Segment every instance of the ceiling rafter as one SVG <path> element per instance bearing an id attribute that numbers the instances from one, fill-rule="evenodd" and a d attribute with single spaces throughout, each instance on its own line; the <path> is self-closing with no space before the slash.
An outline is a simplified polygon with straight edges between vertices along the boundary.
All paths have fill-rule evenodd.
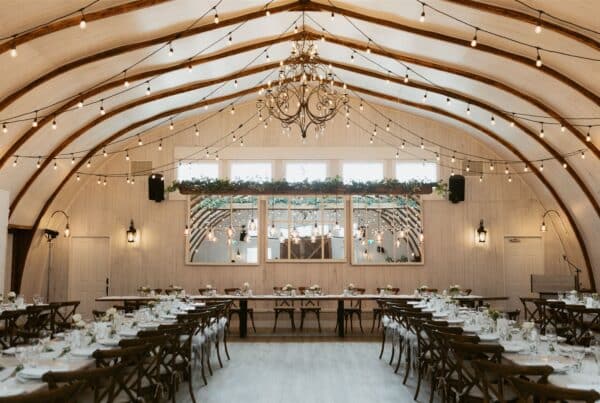
<path id="1" fill-rule="evenodd" d="M 74 16 L 66 18 L 53 22 L 6 40 L 0 44 L 0 54 L 9 51 L 12 47 L 19 46 L 25 43 L 44 36 L 52 34 L 71 27 L 80 26 L 81 17 L 79 13 Z M 115 16 L 132 12 L 164 3 L 169 2 L 174 0 L 137 0 L 96 11 L 85 13 L 85 21 L 88 23 L 99 20 L 109 18 Z"/>
<path id="2" fill-rule="evenodd" d="M 241 77 L 275 68 L 280 62 L 273 62 L 221 77 L 194 83 L 163 91 L 149 96 L 141 97 L 127 104 L 121 106 L 93 120 L 62 141 L 43 161 L 39 169 L 35 170 L 19 191 L 11 203 L 9 217 L 13 214 L 22 198 L 33 184 L 37 178 L 58 154 L 74 141 L 92 128 L 110 118 L 130 109 L 150 102 L 224 82 L 233 80 Z M 511 118 L 494 106 L 475 98 L 470 97 L 458 92 L 441 89 L 427 84 L 417 83 L 413 81 L 406 83 L 401 79 L 388 76 L 378 72 L 326 59 L 321 59 L 326 63 L 341 69 L 377 79 L 394 81 L 395 83 L 449 96 L 477 106 L 505 119 Z M 566 171 L 584 193 L 598 215 L 600 215 L 600 206 L 593 193 L 571 164 L 567 164 Z M 533 140 L 540 145 L 562 164 L 567 162 L 550 144 L 542 139 L 527 126 L 516 120 L 515 125 Z M 527 164 L 531 166 L 530 162 L 524 160 Z"/>
<path id="3" fill-rule="evenodd" d="M 534 25 L 540 22 L 540 18 L 523 12 L 489 3 L 484 3 L 480 1 L 472 0 L 445 0 L 446 2 L 478 10 Z M 596 50 L 600 50 L 600 42 L 588 36 L 564 26 L 552 22 L 547 19 L 542 19 L 541 22 L 544 28 L 569 37 Z"/>
<path id="4" fill-rule="evenodd" d="M 130 125 L 118 131 L 99 143 L 68 172 L 46 201 L 40 210 L 32 227 L 35 232 L 39 227 L 41 220 L 56 197 L 69 180 L 87 160 L 112 141 L 137 128 L 154 121 L 178 113 L 196 109 L 207 104 L 218 103 L 234 98 L 238 98 L 257 91 L 261 87 L 254 87 L 206 101 L 199 102 L 169 110 Z M 502 145 L 523 162 L 527 161 L 526 157 L 510 143 L 489 129 L 458 115 L 449 112 L 440 108 L 406 100 L 353 85 L 346 84 L 350 90 L 358 92 L 384 100 L 403 104 L 410 107 L 423 110 L 444 116 L 467 125 L 486 135 Z M 551 183 L 535 168 L 532 172 L 548 190 L 563 211 L 580 245 L 586 265 L 586 269 L 590 280 L 591 287 L 595 290 L 595 283 L 588 251 L 582 235 L 570 211 Z M 343 86 L 341 82 L 336 82 L 337 86 Z M 30 244 L 26 248 L 28 253 Z"/>

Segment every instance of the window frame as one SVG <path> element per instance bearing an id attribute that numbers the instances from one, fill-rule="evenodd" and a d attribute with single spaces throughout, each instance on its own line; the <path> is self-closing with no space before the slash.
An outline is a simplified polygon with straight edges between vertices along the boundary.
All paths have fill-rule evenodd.
<path id="1" fill-rule="evenodd" d="M 312 179 L 308 178 L 309 182 L 317 180 L 322 181 L 326 180 L 330 176 L 329 173 L 330 163 L 326 160 L 302 160 L 283 160 L 283 177 L 287 182 L 292 183 L 300 183 L 306 179 L 299 181 L 290 182 L 287 173 L 287 169 L 289 164 L 298 164 L 302 163 L 311 164 L 311 163 L 316 164 L 323 164 L 325 168 L 325 174 L 323 178 L 316 179 Z"/>
<path id="2" fill-rule="evenodd" d="M 232 181 L 241 180 L 245 181 L 268 182 L 273 181 L 274 177 L 274 164 L 272 160 L 230 160 L 228 166 L 228 178 Z M 233 174 L 233 167 L 237 164 L 267 164 L 270 168 L 270 178 L 263 180 L 259 180 L 256 178 L 240 179 L 236 179 Z"/>
<path id="3" fill-rule="evenodd" d="M 408 182 L 405 180 L 400 180 L 398 177 L 398 167 L 402 164 L 416 164 L 414 165 L 423 164 L 432 165 L 435 173 L 435 178 L 431 180 L 430 179 L 416 178 L 409 179 L 408 181 L 413 180 L 429 182 L 437 182 L 439 179 L 439 166 L 436 162 L 417 160 L 410 159 L 412 160 L 403 160 L 395 161 L 394 168 L 393 166 L 394 172 L 394 178 L 399 181 L 404 182 Z"/>
<path id="4" fill-rule="evenodd" d="M 382 174 L 380 179 L 371 179 L 362 182 L 375 181 L 380 181 L 385 179 L 386 175 L 386 164 L 385 160 L 378 159 L 376 160 L 340 160 L 340 174 L 343 184 L 350 183 L 352 182 L 346 182 L 344 174 L 344 166 L 347 164 L 381 164 L 381 172 Z"/>

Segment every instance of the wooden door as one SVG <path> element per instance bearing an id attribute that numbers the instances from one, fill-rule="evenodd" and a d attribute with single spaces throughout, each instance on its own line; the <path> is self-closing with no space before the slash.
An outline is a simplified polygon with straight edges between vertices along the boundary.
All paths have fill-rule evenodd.
<path id="1" fill-rule="evenodd" d="M 92 312 L 95 306 L 95 298 L 106 295 L 106 286 L 110 273 L 110 243 L 108 237 L 73 237 L 71 240 L 71 248 L 68 281 L 68 292 L 69 300 L 78 300 L 81 302 L 78 310 L 85 318 L 91 318 Z"/>
<path id="2" fill-rule="evenodd" d="M 543 274 L 544 270 L 543 263 L 543 243 L 541 237 L 504 237 L 504 261 L 505 283 L 505 295 L 511 297 L 508 306 L 512 309 L 523 309 L 518 297 L 525 296 L 534 296 L 530 290 L 530 278 L 532 274 Z"/>

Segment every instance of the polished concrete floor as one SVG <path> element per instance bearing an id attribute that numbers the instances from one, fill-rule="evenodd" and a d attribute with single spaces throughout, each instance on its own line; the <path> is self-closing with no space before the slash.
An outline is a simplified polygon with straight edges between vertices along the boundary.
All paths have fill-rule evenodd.
<path id="1" fill-rule="evenodd" d="M 296 403 L 360 403 L 413 402 L 415 379 L 410 379 L 407 386 L 402 385 L 402 376 L 394 373 L 392 367 L 388 366 L 389 349 L 382 360 L 378 359 L 380 343 L 373 339 L 362 341 L 355 339 L 341 341 L 335 338 L 302 338 L 249 339 L 250 341 L 232 341 L 230 345 L 231 361 L 224 361 L 224 368 L 218 368 L 218 364 L 213 360 L 214 375 L 208 379 L 208 386 L 202 386 L 199 374 L 195 378 L 196 401 L 206 403 Z M 191 401 L 185 387 L 179 391 L 177 401 L 186 402 Z M 427 401 L 428 397 L 423 392 L 419 401 Z"/>

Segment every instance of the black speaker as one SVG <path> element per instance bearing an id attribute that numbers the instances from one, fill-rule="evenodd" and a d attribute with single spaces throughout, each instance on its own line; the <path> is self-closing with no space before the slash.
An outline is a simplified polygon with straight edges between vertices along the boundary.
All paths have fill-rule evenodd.
<path id="1" fill-rule="evenodd" d="M 158 174 L 152 173 L 148 178 L 149 201 L 150 199 L 156 202 L 160 202 L 164 200 L 164 178 L 162 174 Z"/>
<path id="2" fill-rule="evenodd" d="M 465 195 L 465 177 L 461 175 L 454 175 L 449 177 L 449 200 L 453 203 L 458 203 L 464 201 Z"/>

